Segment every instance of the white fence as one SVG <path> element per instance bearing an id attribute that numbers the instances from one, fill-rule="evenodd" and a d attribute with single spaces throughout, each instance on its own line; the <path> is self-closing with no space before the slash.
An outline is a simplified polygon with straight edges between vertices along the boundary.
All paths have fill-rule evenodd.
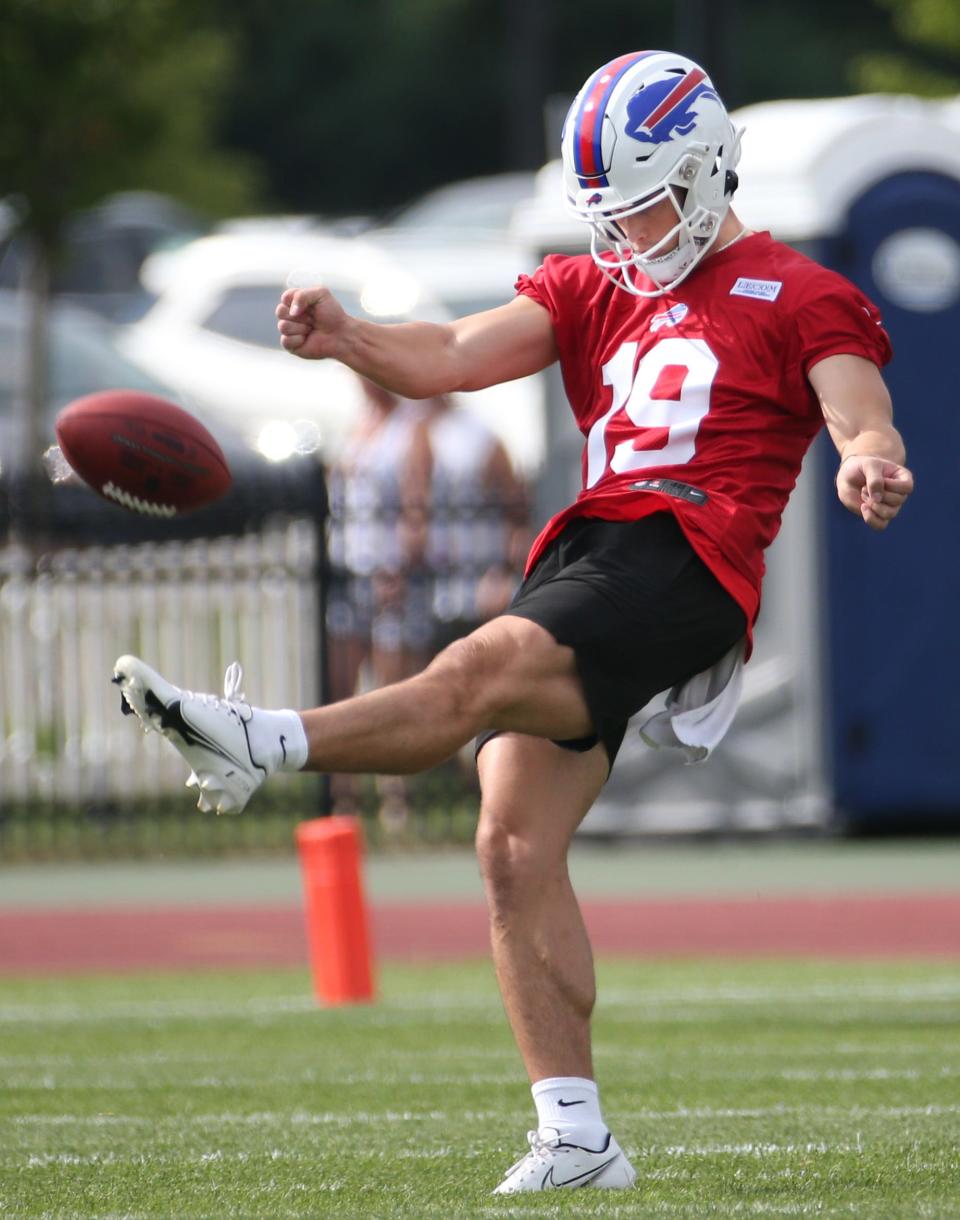
<path id="1" fill-rule="evenodd" d="M 146 799 L 181 787 L 185 778 L 183 763 L 155 733 L 143 738 L 134 719 L 120 715 L 120 695 L 110 681 L 114 659 L 127 651 L 141 656 L 177 683 L 198 690 L 219 690 L 227 663 L 239 658 L 244 666 L 244 691 L 253 701 L 270 706 L 311 707 L 319 702 L 320 669 L 317 525 L 308 520 L 294 520 L 240 538 L 58 551 L 35 563 L 29 552 L 13 544 L 0 549 L 0 804 L 37 800 L 63 803 Z"/>

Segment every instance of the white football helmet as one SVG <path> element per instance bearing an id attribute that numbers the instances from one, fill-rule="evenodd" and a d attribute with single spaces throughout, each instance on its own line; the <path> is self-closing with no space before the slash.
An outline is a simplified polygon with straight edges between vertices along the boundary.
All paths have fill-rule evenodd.
<path id="1" fill-rule="evenodd" d="M 715 240 L 737 185 L 740 135 L 706 73 L 691 60 L 670 52 L 646 51 L 623 55 L 591 74 L 567 113 L 562 139 L 564 189 L 569 208 L 592 228 L 591 253 L 596 263 L 612 281 L 638 297 L 658 297 L 676 286 L 691 273 Z M 670 199 L 677 213 L 677 224 L 658 244 L 639 254 L 630 244 L 616 221 L 665 199 Z M 640 286 L 635 276 L 638 269 L 654 284 L 652 288 Z"/>

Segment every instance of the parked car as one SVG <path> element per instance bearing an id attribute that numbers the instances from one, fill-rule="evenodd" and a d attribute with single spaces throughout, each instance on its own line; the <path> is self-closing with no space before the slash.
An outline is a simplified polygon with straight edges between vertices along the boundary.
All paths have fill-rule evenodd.
<path id="1" fill-rule="evenodd" d="M 544 164 L 534 177 L 534 188 L 529 197 L 518 203 L 511 216 L 510 233 L 512 239 L 539 252 L 551 252 L 571 254 L 587 253 L 591 240 L 588 228 L 565 207 L 562 163 L 558 158 Z"/>
<path id="2" fill-rule="evenodd" d="M 515 206 L 535 193 L 536 172 L 509 172 L 462 180 L 433 189 L 399 209 L 387 218 L 383 227 L 410 233 L 458 234 L 463 237 L 480 235 L 503 236 L 508 233 Z"/>
<path id="3" fill-rule="evenodd" d="M 143 264 L 144 285 L 159 298 L 146 316 L 125 330 L 122 346 L 134 359 L 176 387 L 193 403 L 233 422 L 262 453 L 276 460 L 294 452 L 319 451 L 325 458 L 335 455 L 363 403 L 356 377 L 334 361 L 304 363 L 280 349 L 273 309 L 286 285 L 325 282 L 351 314 L 380 321 L 443 320 L 511 299 L 517 270 L 530 269 L 530 261 L 513 251 L 495 263 L 492 245 L 472 252 L 468 241 L 453 249 L 428 228 L 408 249 L 381 242 L 376 234 L 353 239 L 310 227 L 305 218 L 262 218 L 200 239 L 176 251 L 154 255 Z M 461 396 L 483 415 L 503 440 L 516 464 L 527 473 L 537 469 L 543 450 L 542 390 L 536 378 Z"/>
<path id="4" fill-rule="evenodd" d="M 150 392 L 180 403 L 204 419 L 223 449 L 235 481 L 226 498 L 198 512 L 166 522 L 119 510 L 84 486 L 35 477 L 37 454 L 23 456 L 15 412 L 25 367 L 26 311 L 22 295 L 0 290 L 0 538 L 14 525 L 58 542 L 155 540 L 240 532 L 273 511 L 322 513 L 325 493 L 322 471 L 315 459 L 301 458 L 276 465 L 252 451 L 236 428 L 197 411 L 163 381 L 143 370 L 117 348 L 117 328 L 91 312 L 55 299 L 51 306 L 47 331 L 48 381 L 45 410 L 41 426 L 42 448 L 55 445 L 55 419 L 61 408 L 78 397 L 101 390 L 121 388 Z"/>
<path id="5" fill-rule="evenodd" d="M 534 195 L 536 178 L 534 173 L 511 173 L 456 182 L 429 192 L 366 233 L 368 239 L 388 251 L 399 262 L 418 275 L 455 318 L 501 305 L 512 298 L 517 275 L 534 270 L 538 261 L 536 251 L 511 235 L 512 216 L 520 204 Z"/>
<path id="6" fill-rule="evenodd" d="M 98 313 L 115 322 L 130 322 L 143 315 L 153 300 L 140 282 L 140 268 L 145 258 L 156 249 L 174 246 L 197 237 L 210 228 L 208 221 L 169 196 L 147 191 L 127 191 L 110 195 L 95 206 L 72 214 L 65 226 L 62 252 L 53 269 L 53 291 L 57 296 Z M 5 224 L 4 205 L 0 201 L 0 288 L 16 289 L 22 280 L 24 247 L 20 238 L 11 234 L 5 245 L 4 228 L 12 228 L 12 213 Z"/>
<path id="7" fill-rule="evenodd" d="M 278 461 L 294 452 L 333 453 L 362 404 L 360 388 L 353 374 L 334 361 L 307 363 L 293 358 L 280 347 L 274 310 L 282 292 L 291 284 L 327 283 L 350 313 L 383 321 L 442 320 L 448 316 L 412 274 L 379 249 L 360 239 L 349 239 L 278 223 L 276 230 L 260 225 L 207 236 L 172 252 L 154 255 L 145 262 L 142 274 L 146 287 L 159 298 L 145 316 L 125 330 L 123 350 L 150 372 L 175 386 L 187 400 L 217 418 L 231 421 L 263 455 Z"/>

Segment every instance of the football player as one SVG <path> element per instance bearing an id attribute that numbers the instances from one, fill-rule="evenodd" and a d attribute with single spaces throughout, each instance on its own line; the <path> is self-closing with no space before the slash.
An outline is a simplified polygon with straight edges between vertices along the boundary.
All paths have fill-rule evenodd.
<path id="1" fill-rule="evenodd" d="M 547 258 L 507 305 L 446 324 L 381 325 L 350 317 L 323 285 L 286 291 L 276 311 L 282 346 L 300 359 L 335 358 L 403 397 L 420 398 L 476 389 L 560 365 L 571 408 L 585 439 L 582 488 L 574 503 L 548 522 L 532 546 L 524 582 L 507 611 L 442 652 L 421 674 L 384 690 L 299 714 L 252 708 L 232 685 L 222 700 L 182 692 L 136 658 L 121 657 L 115 669 L 125 700 L 147 725 L 165 733 L 190 764 L 202 808 L 239 809 L 268 775 L 279 769 L 408 773 L 438 764 L 475 735 L 482 795 L 476 846 L 489 904 L 493 956 L 506 1010 L 532 1085 L 538 1119 L 526 1152 L 497 1187 L 499 1194 L 581 1186 L 629 1188 L 636 1175 L 603 1119 L 591 1061 L 590 1021 L 596 995 L 591 950 L 567 871 L 567 845 L 607 778 L 630 717 L 659 692 L 672 687 L 667 734 L 695 758 L 715 747 L 731 717 L 759 603 L 764 550 L 775 536 L 806 450 L 824 422 L 839 453 L 836 487 L 841 502 L 871 530 L 887 529 L 914 487 L 880 370 L 891 352 L 875 306 L 852 284 L 761 232 L 748 231 L 732 209 L 740 138 L 704 69 L 676 53 L 647 51 L 622 55 L 591 74 L 569 110 L 561 145 L 566 203 L 590 231 L 590 255 Z"/>

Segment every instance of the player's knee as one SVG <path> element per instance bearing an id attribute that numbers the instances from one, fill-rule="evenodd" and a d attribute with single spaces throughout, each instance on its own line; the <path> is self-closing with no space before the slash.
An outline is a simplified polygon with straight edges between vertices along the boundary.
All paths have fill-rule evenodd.
<path id="1" fill-rule="evenodd" d="M 489 899 L 495 908 L 508 908 L 529 899 L 538 892 L 546 866 L 546 857 L 529 838 L 512 830 L 494 817 L 481 818 L 476 837 L 477 860 Z"/>
<path id="2" fill-rule="evenodd" d="M 498 677 L 504 664 L 495 647 L 484 637 L 475 633 L 450 644 L 434 660 L 426 672 L 437 680 L 448 714 L 454 718 L 467 718 L 472 721 L 489 715 L 495 704 Z"/>

